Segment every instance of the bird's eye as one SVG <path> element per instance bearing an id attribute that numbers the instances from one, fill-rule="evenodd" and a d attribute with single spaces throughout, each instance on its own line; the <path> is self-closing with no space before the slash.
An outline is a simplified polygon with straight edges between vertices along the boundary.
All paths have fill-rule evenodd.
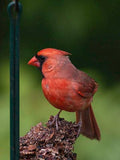
<path id="1" fill-rule="evenodd" d="M 36 57 L 39 61 L 43 63 L 45 60 L 47 58 L 41 55 L 40 56 L 36 55 Z"/>
<path id="2" fill-rule="evenodd" d="M 40 56 L 39 58 L 42 62 L 43 60 L 44 62 L 45 58 L 44 56 Z"/>

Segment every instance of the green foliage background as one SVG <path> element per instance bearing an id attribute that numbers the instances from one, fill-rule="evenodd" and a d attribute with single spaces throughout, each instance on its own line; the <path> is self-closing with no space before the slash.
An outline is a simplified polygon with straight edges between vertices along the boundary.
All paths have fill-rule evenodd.
<path id="1" fill-rule="evenodd" d="M 80 136 L 75 145 L 75 151 L 78 155 L 78 160 L 120 160 L 120 124 L 119 126 L 120 119 L 120 70 L 119 64 L 120 56 L 120 0 L 88 0 L 84 1 L 52 0 L 53 1 L 45 0 L 33 1 L 31 0 L 21 1 L 23 7 L 23 11 L 21 19 L 20 48 L 20 127 L 20 135 L 22 136 L 26 134 L 30 128 L 40 122 L 46 122 L 51 114 L 55 115 L 59 111 L 51 106 L 44 97 L 40 86 L 41 77 L 39 72 L 36 68 L 27 65 L 28 60 L 38 51 L 43 48 L 47 48 L 49 47 L 61 49 L 72 53 L 71 60 L 78 68 L 86 72 L 91 76 L 99 83 L 99 87 L 98 91 L 94 97 L 93 104 L 94 111 L 101 130 L 102 138 L 100 142 L 88 140 L 86 137 Z M 5 160 L 9 159 L 9 114 L 9 20 L 7 12 L 7 7 L 8 1 L 2 0 L 0 3 L 0 127 L 1 125 L 0 134 L 0 159 Z M 62 112 L 61 117 L 65 117 L 68 121 L 75 121 L 75 113 Z"/>

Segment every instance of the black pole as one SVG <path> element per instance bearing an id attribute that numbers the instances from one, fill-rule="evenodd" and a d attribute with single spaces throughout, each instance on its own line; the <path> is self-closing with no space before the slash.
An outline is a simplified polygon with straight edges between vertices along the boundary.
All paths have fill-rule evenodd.
<path id="1" fill-rule="evenodd" d="M 8 11 L 10 19 L 10 160 L 19 160 L 19 26 L 20 18 L 22 7 L 20 3 L 18 3 L 18 10 L 14 9 L 16 8 L 16 6 L 15 2 L 10 2 L 8 6 Z"/>

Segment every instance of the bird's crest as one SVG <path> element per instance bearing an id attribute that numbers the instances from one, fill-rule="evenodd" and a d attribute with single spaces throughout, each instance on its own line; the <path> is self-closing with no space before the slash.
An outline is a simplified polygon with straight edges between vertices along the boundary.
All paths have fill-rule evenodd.
<path id="1" fill-rule="evenodd" d="M 51 48 L 45 48 L 47 49 L 43 49 L 39 51 L 38 51 L 37 55 L 40 56 L 41 55 L 49 57 L 49 56 L 58 55 L 56 54 L 61 55 L 65 55 L 63 56 L 71 55 L 71 53 L 57 49 Z"/>

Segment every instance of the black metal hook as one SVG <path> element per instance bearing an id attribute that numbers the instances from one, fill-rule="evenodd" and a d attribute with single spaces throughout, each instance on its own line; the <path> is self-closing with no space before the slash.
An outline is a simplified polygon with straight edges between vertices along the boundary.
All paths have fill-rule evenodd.
<path id="1" fill-rule="evenodd" d="M 15 0 L 15 10 L 18 12 L 19 11 L 18 0 Z"/>

